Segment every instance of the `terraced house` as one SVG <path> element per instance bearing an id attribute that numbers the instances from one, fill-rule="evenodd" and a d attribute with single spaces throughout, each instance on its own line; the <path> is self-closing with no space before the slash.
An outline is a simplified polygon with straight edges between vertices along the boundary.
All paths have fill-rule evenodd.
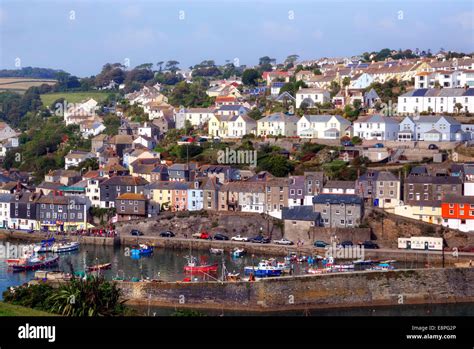
<path id="1" fill-rule="evenodd" d="M 460 123 L 452 117 L 448 116 L 413 116 L 415 117 L 406 116 L 399 125 L 398 140 L 401 141 L 427 141 L 431 142 L 448 141 L 461 141 L 466 140 L 471 137 L 463 131 Z"/>
<path id="2" fill-rule="evenodd" d="M 257 134 L 261 136 L 280 136 L 293 137 L 297 136 L 297 127 L 298 117 L 293 115 L 289 115 L 282 113 L 274 113 L 257 121 Z"/>
<path id="3" fill-rule="evenodd" d="M 116 198 L 122 194 L 127 193 L 143 194 L 145 186 L 149 182 L 140 177 L 126 176 L 114 176 L 103 182 L 99 184 L 100 190 L 100 207 L 107 208 L 114 207 Z"/>
<path id="4" fill-rule="evenodd" d="M 386 171 L 369 170 L 357 179 L 357 187 L 360 194 L 364 199 L 364 200 L 372 205 L 383 208 L 392 208 L 400 204 L 401 196 L 401 183 L 400 179 L 390 172 Z"/>
<path id="5" fill-rule="evenodd" d="M 334 139 L 338 139 L 344 136 L 351 136 L 351 123 L 346 119 L 339 115 L 304 115 L 297 121 L 297 133 L 299 137 L 304 138 Z"/>

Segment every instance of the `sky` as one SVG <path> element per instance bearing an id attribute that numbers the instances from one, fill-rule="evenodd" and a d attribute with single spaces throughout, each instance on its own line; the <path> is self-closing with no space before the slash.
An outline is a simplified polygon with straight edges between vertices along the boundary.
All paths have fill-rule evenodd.
<path id="1" fill-rule="evenodd" d="M 121 63 L 131 67 L 144 63 L 156 63 L 160 61 L 178 60 L 182 69 L 211 58 L 222 65 L 228 60 L 241 65 L 257 65 L 259 57 L 269 56 L 282 62 L 288 55 L 297 54 L 302 59 L 313 59 L 321 57 L 350 56 L 387 47 L 394 49 L 417 48 L 436 52 L 440 49 L 468 52 L 474 52 L 474 1 L 470 0 L 344 0 L 219 0 L 79 0 L 72 1 L 60 0 L 0 0 L 0 69 L 12 69 L 29 66 L 60 69 L 81 77 L 98 74 L 105 63 Z"/>

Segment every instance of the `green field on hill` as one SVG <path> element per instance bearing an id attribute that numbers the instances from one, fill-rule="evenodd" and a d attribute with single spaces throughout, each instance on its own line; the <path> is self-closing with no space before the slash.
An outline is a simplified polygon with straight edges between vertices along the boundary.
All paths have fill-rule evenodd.
<path id="1" fill-rule="evenodd" d="M 28 308 L 16 305 L 0 302 L 0 316 L 55 316 L 57 315 L 46 312 Z"/>
<path id="2" fill-rule="evenodd" d="M 101 102 L 105 100 L 109 94 L 114 94 L 110 92 L 90 91 L 85 92 L 69 92 L 55 93 L 41 94 L 41 100 L 45 106 L 49 106 L 55 101 L 60 98 L 64 98 L 68 103 L 78 103 L 88 99 L 92 98 L 99 102 Z"/>

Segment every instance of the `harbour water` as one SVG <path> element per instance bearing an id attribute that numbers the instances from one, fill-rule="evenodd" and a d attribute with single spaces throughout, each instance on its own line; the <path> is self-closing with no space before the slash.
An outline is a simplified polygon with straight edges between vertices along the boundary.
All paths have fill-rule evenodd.
<path id="1" fill-rule="evenodd" d="M 205 251 L 174 250 L 156 248 L 152 255 L 141 257 L 137 259 L 131 257 L 127 248 L 122 246 L 81 245 L 78 252 L 60 254 L 59 264 L 50 270 L 59 270 L 70 273 L 84 271 L 86 266 L 105 263 L 112 263 L 112 269 L 103 271 L 103 275 L 108 279 L 119 277 L 127 280 L 147 278 L 169 281 L 180 281 L 190 276 L 183 271 L 187 262 L 186 258 L 190 253 L 197 258 L 200 264 L 218 263 L 220 271 L 213 277 L 220 277 L 223 263 L 230 272 L 236 272 L 243 275 L 244 266 L 257 265 L 260 260 L 270 256 L 260 255 L 245 255 L 240 258 L 231 258 L 229 251 L 225 251 L 224 255 L 214 255 Z M 396 315 L 474 315 L 474 304 L 446 304 L 444 305 L 406 306 L 372 308 L 316 310 L 310 310 L 306 313 L 301 312 L 267 313 L 257 313 L 261 315 L 307 315 L 316 316 L 335 315 L 339 316 Z M 9 270 L 5 260 L 0 258 L 0 296 L 8 287 L 20 285 L 34 278 L 34 271 L 13 273 Z M 138 307 L 137 312 L 142 315 L 171 315 L 176 309 Z M 254 313 L 248 313 L 212 310 L 204 311 L 198 311 L 208 315 L 257 315 Z M 308 265 L 304 263 L 294 263 L 294 275 L 304 274 Z M 424 266 L 418 264 L 408 263 L 408 266 L 402 262 L 395 265 L 399 268 L 419 268 Z M 203 278 L 203 276 L 193 275 L 193 278 L 198 277 Z M 211 281 L 212 277 L 204 276 Z"/>

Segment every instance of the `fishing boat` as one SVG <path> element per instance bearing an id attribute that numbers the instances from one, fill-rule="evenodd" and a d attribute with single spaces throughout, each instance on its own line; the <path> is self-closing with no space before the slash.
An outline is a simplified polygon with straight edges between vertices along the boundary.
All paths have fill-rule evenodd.
<path id="1" fill-rule="evenodd" d="M 356 265 L 372 265 L 380 262 L 377 260 L 368 260 L 358 259 L 360 260 L 355 260 L 353 263 Z"/>
<path id="2" fill-rule="evenodd" d="M 248 266 L 244 268 L 245 275 L 247 275 L 251 274 L 257 277 L 274 277 L 281 276 L 283 272 L 283 269 L 279 267 L 273 265 L 267 260 L 262 260 L 257 266 L 257 267 L 252 266 Z"/>
<path id="3" fill-rule="evenodd" d="M 332 264 L 334 265 L 330 266 L 331 270 L 334 271 L 340 271 L 351 270 L 355 268 L 354 264 Z"/>
<path id="4" fill-rule="evenodd" d="M 94 271 L 106 270 L 111 269 L 112 265 L 111 263 L 105 263 L 103 264 L 99 264 L 87 267 L 87 269 L 89 272 Z"/>
<path id="5" fill-rule="evenodd" d="M 390 270 L 394 270 L 395 268 L 394 266 L 388 263 L 381 263 L 368 269 L 369 270 L 379 271 Z"/>
<path id="6" fill-rule="evenodd" d="M 219 255 L 223 253 L 225 251 L 222 249 L 214 248 L 210 248 L 210 253 L 212 254 Z"/>
<path id="7" fill-rule="evenodd" d="M 132 255 L 144 255 L 151 254 L 153 251 L 153 246 L 146 244 L 140 244 L 137 246 L 132 247 L 131 252 Z"/>
<path id="8" fill-rule="evenodd" d="M 241 277 L 240 279 L 240 273 L 227 273 L 226 277 L 226 281 L 233 282 L 240 281 Z"/>
<path id="9" fill-rule="evenodd" d="M 246 251 L 242 248 L 234 248 L 231 252 L 231 256 L 237 258 L 239 258 L 243 256 L 244 254 L 245 256 Z"/>
<path id="10" fill-rule="evenodd" d="M 43 240 L 38 244 L 35 245 L 33 249 L 35 251 L 33 252 L 39 253 L 52 252 L 52 248 L 55 242 L 55 238 L 54 237 L 49 239 Z"/>
<path id="11" fill-rule="evenodd" d="M 307 273 L 312 274 L 323 274 L 331 272 L 331 268 L 308 268 Z"/>
<path id="12" fill-rule="evenodd" d="M 21 259 L 18 263 L 9 265 L 14 272 L 20 271 L 35 270 L 42 268 L 46 268 L 57 264 L 59 260 L 59 256 L 55 255 L 56 256 L 45 257 L 41 256 L 41 257 L 34 256 L 27 258 Z"/>
<path id="13" fill-rule="evenodd" d="M 51 249 L 51 252 L 60 253 L 70 252 L 78 250 L 79 248 L 80 243 L 78 242 L 62 242 L 58 243 L 54 243 Z"/>
<path id="14" fill-rule="evenodd" d="M 218 264 L 217 263 L 211 264 L 198 265 L 195 257 L 187 257 L 188 261 L 187 265 L 184 266 L 184 271 L 187 273 L 213 273 L 217 272 L 218 268 Z"/>

